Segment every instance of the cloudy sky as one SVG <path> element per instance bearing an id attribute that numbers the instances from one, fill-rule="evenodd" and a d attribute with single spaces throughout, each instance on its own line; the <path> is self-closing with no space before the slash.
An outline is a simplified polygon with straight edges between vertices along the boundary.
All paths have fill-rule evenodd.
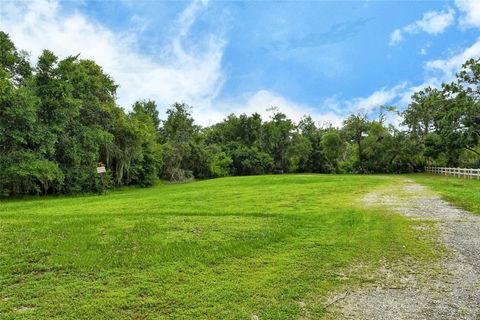
<path id="1" fill-rule="evenodd" d="M 220 120 L 229 113 L 259 113 L 267 118 L 269 107 L 276 106 L 295 120 L 308 113 L 321 123 L 329 122 L 337 126 L 349 112 L 373 112 L 378 106 L 394 104 L 403 107 L 408 103 L 411 93 L 427 85 L 437 86 L 443 81 L 450 81 L 461 64 L 469 57 L 480 57 L 480 0 L 428 1 L 382 1 L 378 0 L 338 1 L 157 1 L 128 0 L 116 1 L 61 1 L 57 0 L 11 1 L 2 0 L 0 4 L 0 29 L 9 33 L 18 48 L 30 51 L 33 61 L 46 47 L 62 57 L 74 54 L 97 61 L 119 84 L 118 104 L 128 110 L 134 101 L 141 98 L 156 100 L 162 114 L 172 102 L 182 101 L 194 106 L 194 115 L 199 124 L 206 125 Z"/>

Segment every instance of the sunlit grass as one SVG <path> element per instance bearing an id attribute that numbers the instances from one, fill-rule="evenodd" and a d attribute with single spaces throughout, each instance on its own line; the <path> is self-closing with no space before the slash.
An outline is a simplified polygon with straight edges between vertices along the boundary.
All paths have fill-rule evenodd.
<path id="1" fill-rule="evenodd" d="M 403 217 L 380 208 L 364 208 L 358 200 L 371 190 L 398 183 L 400 177 L 388 176 L 322 175 L 281 175 L 275 176 L 234 177 L 183 184 L 163 185 L 147 189 L 125 189 L 102 196 L 65 197 L 0 201 L 0 319 L 158 319 L 252 319 L 289 319 L 305 316 L 320 318 L 325 315 L 324 300 L 330 293 L 346 285 L 355 285 L 368 280 L 368 272 L 376 269 L 381 261 L 394 261 L 408 257 L 427 259 L 432 253 L 429 245 L 418 240 L 410 222 Z"/>

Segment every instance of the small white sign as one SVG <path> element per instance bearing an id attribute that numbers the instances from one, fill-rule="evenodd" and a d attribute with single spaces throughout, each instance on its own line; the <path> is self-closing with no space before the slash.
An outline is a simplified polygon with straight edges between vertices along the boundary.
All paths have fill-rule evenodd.
<path id="1" fill-rule="evenodd" d="M 101 167 L 97 167 L 97 173 L 106 173 L 106 168 L 103 166 L 99 166 Z"/>

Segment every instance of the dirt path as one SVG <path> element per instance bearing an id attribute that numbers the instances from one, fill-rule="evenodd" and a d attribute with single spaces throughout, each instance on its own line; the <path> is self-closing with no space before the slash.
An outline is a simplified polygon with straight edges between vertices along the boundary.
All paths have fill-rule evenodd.
<path id="1" fill-rule="evenodd" d="M 439 230 L 438 241 L 445 246 L 448 252 L 438 265 L 430 267 L 439 269 L 432 270 L 404 272 L 400 276 L 390 269 L 380 270 L 385 280 L 379 284 L 350 293 L 343 299 L 335 304 L 344 319 L 480 319 L 480 217 L 454 207 L 430 192 L 424 187 L 410 180 L 405 180 L 400 192 L 390 191 L 369 194 L 364 200 L 367 205 L 386 205 L 411 218 L 435 222 Z"/>

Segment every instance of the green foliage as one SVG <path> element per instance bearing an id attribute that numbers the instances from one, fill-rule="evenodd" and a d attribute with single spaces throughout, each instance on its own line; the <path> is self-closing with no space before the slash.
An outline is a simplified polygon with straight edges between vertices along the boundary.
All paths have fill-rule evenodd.
<path id="1" fill-rule="evenodd" d="M 127 114 L 115 103 L 116 84 L 94 61 L 80 60 L 75 55 L 60 61 L 51 51 L 45 50 L 39 58 L 33 73 L 31 68 L 26 67 L 24 55 L 18 53 L 6 34 L 0 33 L 1 68 L 0 73 L 0 161 L 3 176 L 0 193 L 7 194 L 53 193 L 57 192 L 66 193 L 99 191 L 108 186 L 132 184 L 143 186 L 154 184 L 158 176 L 161 161 L 158 143 L 159 133 L 158 129 L 159 121 L 155 104 L 149 101 L 143 101 L 136 103 L 131 114 Z M 107 174 L 101 177 L 96 172 L 96 166 L 103 162 L 107 167 Z"/>
<path id="2" fill-rule="evenodd" d="M 199 129 L 195 124 L 190 112 L 191 107 L 183 103 L 174 103 L 167 111 L 167 120 L 164 121 L 161 130 L 161 141 L 164 142 L 161 146 L 161 151 L 163 162 L 161 173 L 162 177 L 170 181 L 180 181 L 190 179 L 190 174 L 186 174 L 186 171 L 191 171 L 192 162 L 203 161 L 204 154 L 200 154 L 196 151 L 203 151 L 197 149 L 195 139 Z M 196 156 L 195 160 L 192 158 Z"/>
<path id="3" fill-rule="evenodd" d="M 306 137 L 299 133 L 295 132 L 291 138 L 291 142 L 288 146 L 286 157 L 288 162 L 287 172 L 304 172 L 303 168 L 308 162 L 312 152 L 313 148 L 310 140 Z"/>
<path id="4" fill-rule="evenodd" d="M 371 124 L 368 120 L 366 115 L 352 115 L 344 121 L 343 131 L 346 138 L 349 142 L 356 144 L 357 156 L 355 167 L 356 171 L 362 173 L 366 172 L 365 164 L 366 156 L 364 152 L 364 140 L 366 136 Z"/>
<path id="5" fill-rule="evenodd" d="M 232 165 L 233 161 L 225 152 L 219 152 L 215 154 L 214 153 L 213 158 L 210 167 L 211 176 L 215 178 L 218 177 L 224 177 L 229 175 L 230 173 L 230 166 Z"/>
<path id="6" fill-rule="evenodd" d="M 339 161 L 344 157 L 346 149 L 346 144 L 344 140 L 343 140 L 339 131 L 334 129 L 329 129 L 322 137 L 321 141 L 321 145 L 326 162 L 328 167 L 327 171 L 339 173 Z"/>
<path id="7" fill-rule="evenodd" d="M 440 90 L 428 88 L 413 95 L 413 101 L 404 113 L 404 124 L 408 125 L 413 138 L 420 144 L 425 145 L 425 152 L 426 162 L 432 165 L 457 166 L 477 166 L 480 158 L 479 146 L 480 140 L 480 59 L 470 59 L 462 67 L 455 82 L 448 84 L 444 84 Z"/>
<path id="8" fill-rule="evenodd" d="M 250 148 L 246 146 L 242 146 L 235 149 L 232 155 L 233 165 L 233 170 L 234 174 L 239 175 L 255 175 L 268 173 L 272 170 L 274 165 L 274 161 L 272 157 L 267 153 L 261 151 L 256 147 Z"/>
<path id="9" fill-rule="evenodd" d="M 12 83 L 18 86 L 25 85 L 29 79 L 32 73 L 32 69 L 28 60 L 28 54 L 25 52 L 18 52 L 14 44 L 6 33 L 0 30 L 0 68 L 1 72 L 6 72 L 6 78 L 12 81 Z"/>
<path id="10" fill-rule="evenodd" d="M 7 73 L 0 71 L 0 105 L 0 147 L 3 154 L 10 151 L 25 148 L 34 143 L 36 139 L 35 135 L 38 122 L 36 114 L 39 107 L 39 101 L 30 88 L 26 87 L 17 88 L 6 78 Z"/>
<path id="11" fill-rule="evenodd" d="M 159 172 L 161 165 L 160 148 L 157 142 L 157 135 L 158 113 L 153 112 L 152 108 L 156 104 L 142 102 L 142 104 L 137 103 L 134 105 L 133 112 L 128 115 L 129 123 L 134 127 L 135 135 L 138 139 L 136 142 L 140 147 L 136 156 L 132 161 L 132 169 L 130 175 L 131 183 L 142 186 L 150 186 L 154 184 L 158 178 Z"/>
<path id="12" fill-rule="evenodd" d="M 137 114 L 143 114 L 147 116 L 151 119 L 153 126 L 155 130 L 159 130 L 161 122 L 155 101 L 147 100 L 149 101 L 143 100 L 141 101 L 137 101 L 133 106 L 133 112 Z"/>
<path id="13" fill-rule="evenodd" d="M 288 151 L 292 143 L 292 131 L 295 127 L 294 123 L 283 113 L 276 112 L 271 118 L 272 119 L 264 124 L 262 143 L 262 150 L 263 150 L 272 156 L 275 169 L 279 170 L 288 171 L 289 164 Z"/>
<path id="14" fill-rule="evenodd" d="M 325 167 L 325 160 L 323 154 L 321 143 L 322 136 L 324 132 L 322 129 L 317 127 L 313 119 L 309 116 L 304 116 L 299 122 L 297 129 L 302 136 L 308 139 L 310 143 L 311 149 L 310 153 L 304 157 L 303 161 L 300 161 L 298 171 L 303 172 L 328 172 Z"/>
<path id="15" fill-rule="evenodd" d="M 38 155 L 30 151 L 14 151 L 5 156 L 0 157 L 0 190 L 8 195 L 17 195 L 22 193 L 45 194 L 52 188 L 58 188 L 62 185 L 64 178 L 63 174 L 57 164 L 42 158 L 39 158 Z"/>

